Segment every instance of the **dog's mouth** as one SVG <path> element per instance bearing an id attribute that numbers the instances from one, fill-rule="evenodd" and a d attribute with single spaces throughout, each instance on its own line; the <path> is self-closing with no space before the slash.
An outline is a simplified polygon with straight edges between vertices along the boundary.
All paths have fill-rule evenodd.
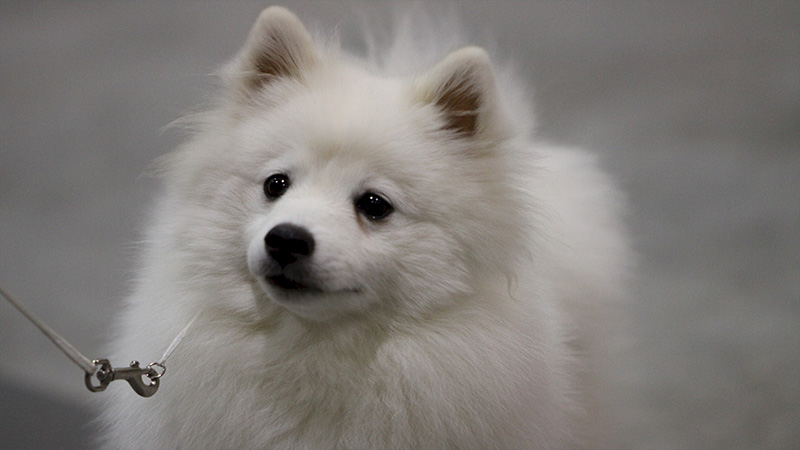
<path id="1" fill-rule="evenodd" d="M 267 280 L 272 284 L 282 289 L 288 290 L 301 291 L 311 289 L 308 285 L 296 280 L 289 278 L 283 274 L 276 275 L 267 277 Z"/>
<path id="2" fill-rule="evenodd" d="M 316 294 L 327 292 L 317 285 L 288 277 L 284 274 L 278 274 L 276 275 L 266 276 L 265 279 L 269 284 L 285 292 L 290 292 Z M 330 292 L 347 293 L 356 294 L 360 293 L 360 289 L 353 288 L 351 289 L 342 289 Z"/>

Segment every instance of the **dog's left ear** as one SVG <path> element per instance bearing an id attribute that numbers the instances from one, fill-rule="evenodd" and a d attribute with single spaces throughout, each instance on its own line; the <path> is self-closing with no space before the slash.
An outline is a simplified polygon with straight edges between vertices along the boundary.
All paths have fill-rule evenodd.
<path id="1" fill-rule="evenodd" d="M 461 136 L 472 137 L 478 136 L 488 131 L 493 121 L 493 116 L 496 112 L 497 94 L 493 70 L 488 54 L 483 49 L 476 47 L 466 47 L 451 53 L 423 78 L 418 81 L 418 94 L 423 102 L 435 105 L 442 113 L 444 121 L 443 127 Z"/>
<path id="2" fill-rule="evenodd" d="M 301 79 L 305 73 L 316 64 L 317 54 L 311 36 L 296 16 L 287 9 L 280 7 L 270 7 L 263 10 L 249 34 L 243 49 L 228 69 L 229 83 L 245 101 L 269 84 L 282 79 Z"/>

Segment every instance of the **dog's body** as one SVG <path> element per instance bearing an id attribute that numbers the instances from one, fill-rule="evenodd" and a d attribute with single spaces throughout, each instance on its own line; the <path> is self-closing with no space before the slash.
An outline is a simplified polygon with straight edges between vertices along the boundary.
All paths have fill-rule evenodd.
<path id="1" fill-rule="evenodd" d="M 171 357 L 159 393 L 142 400 L 122 386 L 111 386 L 104 414 L 106 446 L 128 448 L 542 448 L 576 446 L 591 420 L 582 401 L 586 361 L 575 353 L 592 348 L 589 328 L 593 306 L 618 296 L 628 255 L 618 218 L 619 196 L 586 153 L 530 145 L 523 111 L 517 111 L 498 88 L 486 53 L 476 48 L 458 49 L 425 74 L 408 77 L 382 77 L 333 51 L 319 49 L 294 15 L 280 8 L 269 8 L 263 12 L 242 51 L 225 72 L 227 98 L 205 118 L 195 138 L 163 161 L 167 191 L 156 212 L 137 288 L 122 319 L 122 333 L 113 352 L 115 360 L 159 355 L 184 325 L 197 317 L 180 348 Z"/>

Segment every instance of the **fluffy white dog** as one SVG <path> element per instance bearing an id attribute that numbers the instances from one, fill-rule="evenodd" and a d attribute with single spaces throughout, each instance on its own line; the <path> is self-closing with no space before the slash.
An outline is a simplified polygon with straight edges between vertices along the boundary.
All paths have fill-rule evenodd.
<path id="1" fill-rule="evenodd" d="M 192 140 L 160 162 L 166 188 L 155 213 L 136 289 L 121 320 L 122 331 L 113 349 L 113 360 L 159 355 L 183 326 L 197 316 L 181 347 L 168 362 L 169 371 L 155 397 L 141 399 L 120 383 L 109 388 L 102 416 L 106 448 L 561 448 L 579 445 L 596 423 L 588 354 L 594 347 L 595 308 L 619 296 L 629 255 L 618 217 L 620 197 L 590 156 L 579 151 L 530 143 L 530 114 L 482 48 L 457 49 L 420 74 L 398 76 L 314 41 L 295 15 L 275 6 L 261 13 L 241 52 L 224 70 L 224 94 L 216 108 L 202 116 Z"/>

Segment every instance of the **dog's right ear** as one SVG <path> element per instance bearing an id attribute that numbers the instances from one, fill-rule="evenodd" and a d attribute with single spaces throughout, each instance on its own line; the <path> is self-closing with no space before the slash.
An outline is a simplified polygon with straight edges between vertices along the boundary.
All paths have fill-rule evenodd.
<path id="1" fill-rule="evenodd" d="M 243 48 L 228 70 L 228 81 L 241 101 L 245 102 L 267 85 L 280 79 L 289 78 L 301 79 L 306 71 L 316 64 L 317 54 L 311 36 L 297 17 L 285 8 L 279 7 L 270 7 L 262 11 L 250 32 Z"/>
<path id="2" fill-rule="evenodd" d="M 471 138 L 489 134 L 495 127 L 498 114 L 496 104 L 497 91 L 492 66 L 488 55 L 483 49 L 475 47 L 466 47 L 451 53 L 417 83 L 418 94 L 423 102 L 433 104 L 440 110 L 443 121 L 443 128 L 452 131 L 454 135 Z"/>

